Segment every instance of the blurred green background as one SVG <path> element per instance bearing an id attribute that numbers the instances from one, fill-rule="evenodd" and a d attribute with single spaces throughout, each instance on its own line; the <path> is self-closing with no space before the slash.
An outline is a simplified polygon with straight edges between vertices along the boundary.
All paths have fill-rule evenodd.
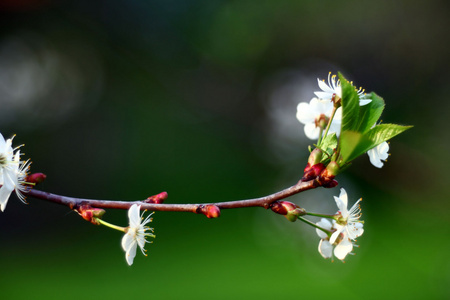
<path id="1" fill-rule="evenodd" d="M 90 299 L 99 298 L 204 299 L 341 298 L 366 299 L 446 299 L 450 298 L 449 227 L 449 154 L 448 113 L 450 3 L 444 0 L 420 1 L 216 1 L 212 0 L 96 1 L 9 0 L 0 2 L 0 131 L 6 138 L 16 134 L 15 145 L 26 144 L 22 151 L 33 160 L 32 171 L 48 174 L 40 190 L 85 198 L 136 200 L 167 190 L 170 203 L 214 202 L 259 197 L 288 187 L 300 179 L 311 141 L 305 139 L 302 126 L 295 117 L 297 103 L 310 100 L 317 89 L 317 78 L 326 78 L 329 71 L 340 71 L 357 85 L 383 96 L 387 104 L 382 120 L 386 122 L 415 125 L 413 129 L 391 140 L 391 157 L 382 169 L 372 168 L 367 157 L 361 157 L 338 181 L 349 193 L 351 204 L 361 196 L 365 233 L 358 241 L 359 246 L 345 262 L 324 260 L 317 251 L 319 240 L 313 228 L 299 222 L 291 223 L 267 210 L 255 208 L 222 211 L 221 218 L 210 220 L 198 214 L 156 212 L 153 224 L 157 237 L 148 248 L 148 258 L 138 253 L 132 267 L 127 266 L 120 244 L 121 233 L 89 224 L 65 207 L 29 198 L 26 206 L 13 196 L 0 217 L 1 265 L 0 286 L 2 299 Z M 333 214 L 336 210 L 332 195 L 339 195 L 339 188 L 311 190 L 290 199 L 308 210 Z M 108 211 L 104 219 L 122 226 L 128 225 L 125 211 Z"/>

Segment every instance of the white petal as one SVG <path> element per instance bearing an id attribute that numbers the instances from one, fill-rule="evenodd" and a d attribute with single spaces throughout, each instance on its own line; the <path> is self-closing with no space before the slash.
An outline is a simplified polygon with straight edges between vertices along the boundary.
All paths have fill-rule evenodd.
<path id="1" fill-rule="evenodd" d="M 379 156 L 378 153 L 375 148 L 372 149 L 367 152 L 369 159 L 372 165 L 378 168 L 382 168 L 383 164 L 384 165 Z"/>
<path id="2" fill-rule="evenodd" d="M 316 123 L 308 123 L 310 124 L 306 124 L 304 128 L 304 132 L 307 137 L 312 140 L 317 140 L 319 136 L 320 132 L 320 128 L 316 127 L 315 124 Z"/>
<path id="3" fill-rule="evenodd" d="M 354 240 L 358 237 L 362 235 L 364 231 L 363 226 L 364 225 L 360 222 L 356 222 L 358 223 L 349 223 L 346 227 L 346 231 L 350 239 Z"/>
<path id="4" fill-rule="evenodd" d="M 124 234 L 121 244 L 124 251 L 129 251 L 127 250 L 131 247 L 132 243 L 135 243 L 135 237 L 133 233 L 129 230 L 128 232 Z"/>
<path id="5" fill-rule="evenodd" d="M 342 188 L 341 187 L 340 192 L 339 198 L 342 200 L 346 207 L 347 209 L 348 201 L 348 197 L 346 192 L 344 188 Z"/>
<path id="6" fill-rule="evenodd" d="M 297 105 L 297 112 L 296 116 L 299 121 L 300 122 L 304 124 L 313 123 L 314 123 L 316 117 L 312 111 L 309 104 L 305 102 L 302 102 Z"/>
<path id="7" fill-rule="evenodd" d="M 130 208 L 128 212 L 130 227 L 135 228 L 139 228 L 141 222 L 140 209 L 140 205 L 134 204 L 130 207 Z"/>
<path id="8" fill-rule="evenodd" d="M 321 255 L 325 258 L 330 258 L 332 255 L 333 246 L 331 245 L 329 241 L 322 239 L 321 239 L 319 243 L 318 250 Z"/>
<path id="9" fill-rule="evenodd" d="M 316 223 L 316 224 L 324 229 L 329 230 L 331 230 L 332 226 L 332 225 L 327 219 L 323 218 L 322 217 L 321 221 Z M 316 232 L 321 239 L 329 238 L 328 237 L 328 236 L 325 232 L 321 230 L 316 228 Z"/>
<path id="10" fill-rule="evenodd" d="M 314 93 L 318 98 L 323 99 L 331 100 L 332 96 L 333 93 L 325 92 L 314 92 Z"/>
<path id="11" fill-rule="evenodd" d="M 362 106 L 366 105 L 372 101 L 372 99 L 360 99 L 359 101 L 359 105 Z"/>
<path id="12" fill-rule="evenodd" d="M 389 144 L 386 142 L 384 142 L 377 146 L 377 148 L 379 156 L 380 159 L 385 160 L 388 158 L 389 154 L 388 155 L 389 148 Z"/>
<path id="13" fill-rule="evenodd" d="M 352 243 L 348 238 L 344 238 L 335 248 L 334 250 L 334 254 L 337 258 L 341 260 L 345 259 L 346 255 L 351 252 L 353 248 L 353 244 Z"/>
<path id="14" fill-rule="evenodd" d="M 126 253 L 126 259 L 128 264 L 131 265 L 133 262 L 136 252 L 137 243 L 135 238 L 135 234 L 133 232 L 129 231 L 123 236 L 122 241 L 122 247 L 123 249 Z"/>
<path id="15" fill-rule="evenodd" d="M 339 236 L 341 232 L 345 229 L 345 226 L 339 225 L 340 224 L 335 224 L 336 228 L 336 229 L 335 233 L 334 231 L 330 238 L 330 243 L 333 244 L 334 244 L 336 240 Z"/>
<path id="16" fill-rule="evenodd" d="M 336 92 L 322 80 L 319 80 L 318 78 L 318 82 L 319 88 L 325 92 L 332 93 Z"/>
<path id="17" fill-rule="evenodd" d="M 0 208 L 2 212 L 5 210 L 8 200 L 11 194 L 14 189 L 10 189 L 6 186 L 2 186 L 0 189 Z"/>
<path id="18" fill-rule="evenodd" d="M 133 263 L 134 259 L 136 255 L 136 249 L 137 245 L 135 242 L 126 253 L 126 259 L 127 263 L 131 266 Z"/>

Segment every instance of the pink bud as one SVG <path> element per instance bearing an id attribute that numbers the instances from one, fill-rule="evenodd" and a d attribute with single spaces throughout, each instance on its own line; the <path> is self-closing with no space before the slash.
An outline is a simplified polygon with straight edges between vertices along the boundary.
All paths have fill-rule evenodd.
<path id="1" fill-rule="evenodd" d="M 331 161 L 327 166 L 320 174 L 318 179 L 318 183 L 322 186 L 327 187 L 334 187 L 337 185 L 337 181 L 333 180 L 338 173 L 339 173 L 340 169 L 339 165 L 335 161 Z"/>
<path id="2" fill-rule="evenodd" d="M 46 178 L 47 176 L 45 174 L 41 173 L 35 173 L 28 175 L 25 180 L 26 181 L 24 182 L 37 184 L 43 182 Z"/>
<path id="3" fill-rule="evenodd" d="M 206 205 L 200 207 L 200 212 L 204 214 L 206 217 L 211 218 L 216 218 L 220 217 L 221 212 L 219 207 L 215 205 Z"/>
<path id="4" fill-rule="evenodd" d="M 307 212 L 304 209 L 299 207 L 295 204 L 291 202 L 285 201 L 277 201 L 272 203 L 270 207 L 274 212 L 285 216 L 288 220 L 292 222 L 296 221 L 298 217 L 303 215 Z"/>
<path id="5" fill-rule="evenodd" d="M 164 200 L 168 198 L 168 193 L 164 191 L 164 192 L 159 193 L 159 194 L 148 197 L 148 198 L 143 202 L 148 203 L 160 204 L 164 202 Z"/>
<path id="6" fill-rule="evenodd" d="M 79 207 L 76 210 L 81 217 L 87 221 L 88 221 L 95 225 L 101 225 L 97 222 L 96 218 L 100 218 L 104 215 L 105 211 L 105 210 L 97 208 L 92 208 L 91 206 L 87 205 L 83 205 Z"/>
<path id="7" fill-rule="evenodd" d="M 304 171 L 304 173 L 302 179 L 302 181 L 308 181 L 316 178 L 324 169 L 325 168 L 323 164 L 321 163 L 316 164 L 310 167 L 307 166 L 309 166 L 309 162 Z"/>

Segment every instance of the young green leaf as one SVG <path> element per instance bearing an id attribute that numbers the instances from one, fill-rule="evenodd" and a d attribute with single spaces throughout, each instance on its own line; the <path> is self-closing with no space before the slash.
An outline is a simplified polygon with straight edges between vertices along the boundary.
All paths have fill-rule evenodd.
<path id="1" fill-rule="evenodd" d="M 323 139 L 322 140 L 319 146 L 319 148 L 326 152 L 329 156 L 324 156 L 324 160 L 329 157 L 331 157 L 334 152 L 334 148 L 335 150 L 337 147 L 338 140 L 337 139 L 336 133 L 331 133 L 333 134 L 329 134 Z"/>
<path id="2" fill-rule="evenodd" d="M 359 118 L 358 123 L 356 128 L 358 132 L 364 132 L 368 130 L 378 121 L 385 106 L 384 100 L 376 94 L 372 92 L 369 98 L 373 100 L 364 106 L 360 106 Z"/>
<path id="3" fill-rule="evenodd" d="M 412 127 L 413 126 L 405 126 L 394 124 L 381 124 L 376 126 L 368 131 L 364 133 L 353 131 L 346 131 L 341 133 L 340 142 L 342 161 L 339 162 L 342 164 L 349 162 L 373 148 Z"/>
<path id="4" fill-rule="evenodd" d="M 342 107 L 342 116 L 341 131 L 349 130 L 352 131 L 358 130 L 357 129 L 359 117 L 359 97 L 357 92 L 352 84 L 345 79 L 341 73 L 339 73 L 339 77 L 341 85 L 342 93 L 341 103 Z"/>

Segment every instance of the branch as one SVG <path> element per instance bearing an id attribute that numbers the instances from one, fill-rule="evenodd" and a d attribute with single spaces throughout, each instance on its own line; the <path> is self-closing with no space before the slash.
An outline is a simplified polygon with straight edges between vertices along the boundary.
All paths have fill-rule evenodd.
<path id="1" fill-rule="evenodd" d="M 316 179 L 306 181 L 300 181 L 296 184 L 279 192 L 266 196 L 258 198 L 234 201 L 212 203 L 196 204 L 171 204 L 149 203 L 148 200 L 134 201 L 95 200 L 69 197 L 54 194 L 34 189 L 31 189 L 24 193 L 28 196 L 39 199 L 67 206 L 71 209 L 76 209 L 84 205 L 86 205 L 97 208 L 125 209 L 129 209 L 133 204 L 137 204 L 141 205 L 141 210 L 183 212 L 202 213 L 209 217 L 209 208 L 214 207 L 221 209 L 228 209 L 250 207 L 263 207 L 267 210 L 273 202 L 277 201 L 307 190 L 316 188 L 321 185 Z"/>

